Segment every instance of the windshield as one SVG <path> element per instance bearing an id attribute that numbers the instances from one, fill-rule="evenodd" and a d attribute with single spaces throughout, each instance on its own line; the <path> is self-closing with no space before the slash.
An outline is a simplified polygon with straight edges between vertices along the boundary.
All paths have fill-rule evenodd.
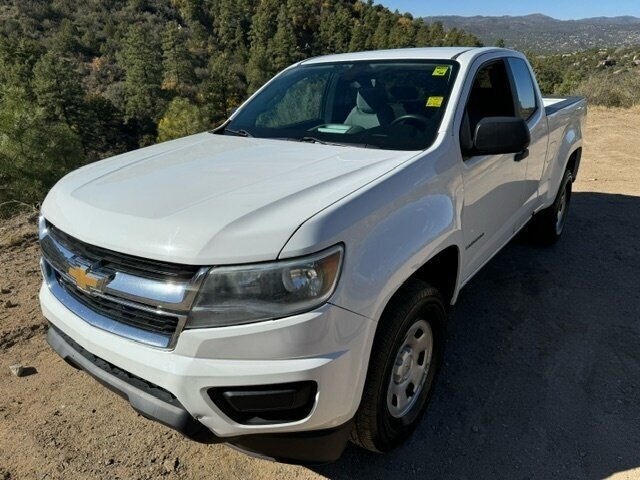
<path id="1" fill-rule="evenodd" d="M 241 109 L 220 133 L 236 135 L 397 150 L 424 150 L 434 142 L 457 73 L 458 63 L 450 61 L 358 61 L 354 62 L 326 63 L 297 66 L 281 74 Z"/>

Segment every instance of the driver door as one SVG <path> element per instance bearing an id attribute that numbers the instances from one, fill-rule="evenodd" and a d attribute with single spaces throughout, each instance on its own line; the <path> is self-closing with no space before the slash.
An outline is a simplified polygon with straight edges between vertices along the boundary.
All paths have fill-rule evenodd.
<path id="1" fill-rule="evenodd" d="M 464 242 L 465 268 L 462 279 L 467 280 L 490 259 L 492 255 L 508 241 L 524 219 L 524 198 L 527 167 L 527 159 L 513 154 L 467 156 L 463 154 L 462 171 L 464 187 L 464 198 L 462 214 L 462 222 Z M 461 152 L 472 151 L 474 130 L 480 120 L 487 117 L 516 117 L 516 112 L 510 78 L 504 60 L 498 59 L 482 65 L 477 72 L 465 108 L 460 132 Z"/>

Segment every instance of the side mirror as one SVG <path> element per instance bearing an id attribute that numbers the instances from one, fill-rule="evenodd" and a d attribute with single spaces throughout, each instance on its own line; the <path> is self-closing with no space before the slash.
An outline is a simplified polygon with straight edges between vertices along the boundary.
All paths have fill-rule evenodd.
<path id="1" fill-rule="evenodd" d="M 515 153 L 519 153 L 525 151 L 528 147 L 530 143 L 530 133 L 527 124 L 523 119 L 511 117 L 486 117 L 479 121 L 476 128 L 473 142 L 474 144 L 474 153 L 477 155 L 491 155 Z"/>

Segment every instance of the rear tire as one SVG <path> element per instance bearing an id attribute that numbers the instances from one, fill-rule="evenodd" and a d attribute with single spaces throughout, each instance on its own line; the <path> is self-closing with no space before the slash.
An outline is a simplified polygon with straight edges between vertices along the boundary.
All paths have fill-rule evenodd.
<path id="1" fill-rule="evenodd" d="M 552 246 L 559 240 L 563 232 L 568 215 L 571 197 L 573 180 L 571 171 L 567 170 L 564 175 L 554 202 L 551 206 L 537 213 L 531 221 L 529 228 L 529 237 L 537 244 L 543 246 Z"/>
<path id="2" fill-rule="evenodd" d="M 426 409 L 441 365 L 444 350 L 446 313 L 442 297 L 438 290 L 417 279 L 410 279 L 393 297 L 380 320 L 372 351 L 361 403 L 355 418 L 355 423 L 351 438 L 352 442 L 368 450 L 376 452 L 386 452 L 401 444 L 417 427 Z"/>

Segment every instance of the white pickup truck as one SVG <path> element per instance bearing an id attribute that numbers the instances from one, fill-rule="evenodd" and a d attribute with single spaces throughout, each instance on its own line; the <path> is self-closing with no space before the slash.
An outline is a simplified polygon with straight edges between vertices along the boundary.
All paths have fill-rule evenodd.
<path id="1" fill-rule="evenodd" d="M 447 311 L 471 277 L 524 227 L 533 239 L 549 246 L 561 236 L 581 155 L 586 106 L 584 98 L 543 99 L 524 55 L 498 48 L 421 48 L 333 55 L 301 61 L 280 73 L 242 105 L 221 128 L 105 159 L 68 174 L 50 191 L 41 209 L 40 236 L 44 282 L 39 295 L 44 315 L 49 320 L 48 341 L 59 355 L 127 399 L 138 412 L 202 442 L 227 442 L 247 452 L 286 462 L 319 463 L 337 460 L 349 439 L 369 450 L 385 452 L 402 443 L 418 425 L 432 393 L 443 355 Z"/>

